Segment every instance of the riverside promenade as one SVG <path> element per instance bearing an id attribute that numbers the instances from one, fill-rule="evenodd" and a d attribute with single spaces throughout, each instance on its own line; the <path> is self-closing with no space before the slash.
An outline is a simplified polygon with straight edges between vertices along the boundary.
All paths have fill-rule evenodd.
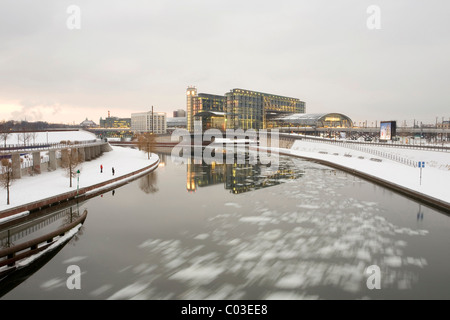
<path id="1" fill-rule="evenodd" d="M 153 153 L 149 160 L 146 153 L 129 147 L 112 147 L 110 151 L 95 159 L 83 162 L 75 169 L 81 171 L 77 177 L 72 178 L 72 187 L 68 187 L 70 183 L 66 170 L 59 168 L 53 171 L 43 171 L 40 175 L 24 176 L 19 180 L 14 180 L 10 190 L 10 205 L 6 205 L 6 189 L 0 190 L 0 223 L 25 215 L 31 211 L 57 204 L 78 197 L 82 197 L 90 193 L 120 186 L 130 181 L 146 174 L 156 169 L 159 164 L 159 157 Z"/>

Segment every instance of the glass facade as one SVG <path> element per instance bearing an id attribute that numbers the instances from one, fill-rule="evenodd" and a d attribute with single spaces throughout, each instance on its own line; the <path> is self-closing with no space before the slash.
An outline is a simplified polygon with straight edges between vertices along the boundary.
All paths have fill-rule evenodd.
<path id="1" fill-rule="evenodd" d="M 194 120 L 202 120 L 202 127 L 203 131 L 211 128 L 215 128 L 223 130 L 225 129 L 225 117 L 224 110 L 225 112 L 226 99 L 224 96 L 208 94 L 200 93 L 193 101 L 193 110 Z"/>
<path id="2" fill-rule="evenodd" d="M 124 118 L 112 117 L 108 117 L 104 119 L 100 118 L 100 127 L 107 128 L 130 128 L 131 126 L 131 118 Z"/>
<path id="3" fill-rule="evenodd" d="M 275 127 L 272 119 L 283 114 L 300 113 L 305 113 L 305 103 L 296 98 L 287 97 L 247 90 L 239 89 L 234 89 L 226 94 L 227 100 L 227 128 L 234 129 L 263 129 Z"/>
<path id="4" fill-rule="evenodd" d="M 262 129 L 274 127 L 276 123 L 273 119 L 282 115 L 305 112 L 305 102 L 299 100 L 299 99 L 241 89 L 233 89 L 223 96 L 202 93 L 197 95 L 197 90 L 193 87 L 188 87 L 187 92 L 187 124 L 188 130 L 192 132 L 194 130 L 193 121 L 202 119 L 203 130 L 211 128 L 215 128 L 223 130 L 228 129 Z"/>
<path id="5" fill-rule="evenodd" d="M 186 108 L 187 106 L 187 129 L 191 132 L 195 131 L 194 130 L 193 108 L 193 102 L 194 100 L 197 96 L 197 90 L 195 87 L 189 86 L 186 91 L 187 103 Z"/>
<path id="6" fill-rule="evenodd" d="M 338 113 L 323 113 L 319 114 L 293 114 L 281 117 L 274 119 L 274 121 L 278 127 L 284 127 L 299 126 L 306 127 L 329 128 L 333 128 L 337 127 L 344 128 L 351 128 L 353 124 L 352 120 L 348 116 Z"/>

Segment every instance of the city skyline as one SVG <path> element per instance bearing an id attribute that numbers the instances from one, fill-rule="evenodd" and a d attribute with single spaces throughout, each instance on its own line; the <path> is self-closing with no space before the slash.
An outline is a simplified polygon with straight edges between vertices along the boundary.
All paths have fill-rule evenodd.
<path id="1" fill-rule="evenodd" d="M 446 12 L 450 5 L 441 1 L 418 2 L 400 1 L 393 3 L 385 1 L 361 1 L 319 2 L 285 1 L 275 4 L 267 1 L 226 2 L 196 1 L 185 3 L 170 1 L 134 1 L 125 3 L 116 1 L 76 2 L 60 1 L 44 5 L 32 2 L 5 1 L 0 31 L 1 48 L 0 67 L 2 74 L 0 97 L 0 120 L 46 121 L 53 123 L 79 123 L 88 118 L 98 123 L 102 116 L 130 117 L 132 113 L 149 111 L 151 107 L 170 116 L 174 110 L 186 109 L 185 89 L 191 85 L 197 86 L 199 93 L 222 94 L 236 87 L 298 98 L 306 102 L 306 113 L 339 112 L 348 116 L 357 124 L 366 120 L 369 126 L 373 123 L 388 120 L 431 123 L 449 119 L 450 97 L 445 93 L 450 85 L 450 45 Z M 374 13 L 367 9 L 372 5 L 379 7 L 380 29 L 370 29 L 368 23 Z M 74 18 L 78 18 L 79 28 L 68 28 Z M 76 11 L 70 10 L 72 5 L 79 9 L 79 17 Z"/>

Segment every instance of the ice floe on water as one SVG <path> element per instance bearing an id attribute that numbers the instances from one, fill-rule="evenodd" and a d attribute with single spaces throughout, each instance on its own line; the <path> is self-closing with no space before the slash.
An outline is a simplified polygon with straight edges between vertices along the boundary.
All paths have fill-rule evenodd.
<path id="1" fill-rule="evenodd" d="M 140 282 L 136 282 L 123 288 L 109 297 L 108 299 L 110 300 L 114 300 L 135 299 L 143 299 L 146 297 L 142 295 L 149 286 L 149 283 Z"/>
<path id="2" fill-rule="evenodd" d="M 203 240 L 207 239 L 209 236 L 209 234 L 200 234 L 195 237 L 194 238 L 194 239 Z"/>
<path id="3" fill-rule="evenodd" d="M 315 175 L 307 175 L 301 179 L 266 189 L 261 189 L 252 194 L 252 206 L 248 205 L 248 195 L 237 195 L 234 202 L 224 202 L 223 206 L 233 208 L 233 213 L 218 212 L 193 231 L 187 230 L 174 239 L 150 238 L 137 245 L 145 261 L 125 271 L 135 273 L 139 281 L 124 287 L 111 295 L 111 299 L 125 299 L 170 297 L 176 299 L 319 299 L 346 297 L 357 299 L 372 298 L 366 286 L 368 266 L 378 265 L 382 272 L 381 287 L 399 290 L 410 290 L 418 281 L 417 272 L 427 266 L 427 261 L 422 257 L 415 257 L 408 251 L 410 238 L 427 236 L 427 230 L 415 230 L 394 224 L 380 214 L 380 208 L 377 202 L 361 200 L 355 195 L 350 197 L 341 194 L 339 190 L 346 187 L 348 177 L 328 170 L 314 170 Z M 299 160 L 298 165 L 306 165 Z M 309 163 L 309 167 L 316 167 Z"/>
<path id="4" fill-rule="evenodd" d="M 285 289 L 294 289 L 301 288 L 305 283 L 307 279 L 306 279 L 304 275 L 300 274 L 289 274 L 284 276 L 275 283 L 275 287 Z"/>
<path id="5" fill-rule="evenodd" d="M 239 205 L 241 204 L 228 202 L 223 205 L 228 206 L 229 206 L 237 208 L 241 208 L 243 206 Z"/>
<path id="6" fill-rule="evenodd" d="M 202 264 L 195 264 L 180 270 L 173 274 L 173 275 L 168 278 L 178 280 L 184 282 L 189 282 L 193 285 L 199 285 L 210 284 L 214 280 L 222 273 L 226 270 L 218 264 L 200 265 Z"/>
<path id="7" fill-rule="evenodd" d="M 113 285 L 111 284 L 105 284 L 94 290 L 90 293 L 90 295 L 96 297 L 100 296 L 104 294 L 108 291 L 113 288 Z"/>
<path id="8" fill-rule="evenodd" d="M 238 220 L 242 222 L 257 223 L 261 223 L 270 222 L 272 219 L 268 217 L 260 216 L 251 216 L 247 217 L 243 217 Z"/>
<path id="9" fill-rule="evenodd" d="M 49 290 L 55 289 L 66 285 L 65 279 L 57 278 L 53 278 L 51 279 L 50 279 L 41 284 L 41 288 Z"/>
<path id="10" fill-rule="evenodd" d="M 384 258 L 384 263 L 385 265 L 390 267 L 397 268 L 402 266 L 402 258 L 398 256 L 388 256 Z"/>
<path id="11" fill-rule="evenodd" d="M 79 262 L 87 258 L 86 256 L 77 256 L 70 258 L 62 262 L 65 264 L 74 263 Z"/>
<path id="12" fill-rule="evenodd" d="M 300 204 L 296 206 L 299 208 L 310 209 L 318 209 L 321 207 L 317 205 L 305 204 Z"/>
<path id="13" fill-rule="evenodd" d="M 264 297 L 265 300 L 317 300 L 319 297 L 315 295 L 310 295 L 300 294 L 294 293 L 290 291 L 276 291 L 269 294 Z"/>

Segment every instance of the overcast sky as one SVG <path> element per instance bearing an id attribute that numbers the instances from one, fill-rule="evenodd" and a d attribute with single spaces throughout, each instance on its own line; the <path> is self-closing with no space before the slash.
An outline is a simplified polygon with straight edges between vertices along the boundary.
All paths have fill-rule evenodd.
<path id="1" fill-rule="evenodd" d="M 185 89 L 194 84 L 199 92 L 224 94 L 234 87 L 300 98 L 306 102 L 306 113 L 337 112 L 345 114 L 357 122 L 364 121 L 372 122 L 386 120 L 436 122 L 436 117 L 450 119 L 450 0 L 372 0 L 320 0 L 310 1 L 222 0 L 100 1 L 0 0 L 0 120 L 18 120 L 78 123 L 88 118 L 97 122 L 110 111 L 112 116 L 130 117 L 132 112 L 149 111 L 153 105 L 155 111 L 165 111 L 170 118 L 174 110 L 186 107 Z M 367 20 L 374 22 L 374 12 L 366 12 L 370 4 L 380 8 L 380 29 L 368 29 Z M 67 22 L 77 21 L 73 11 L 66 12 L 72 4 L 80 9 L 79 29 L 68 29 Z"/>

